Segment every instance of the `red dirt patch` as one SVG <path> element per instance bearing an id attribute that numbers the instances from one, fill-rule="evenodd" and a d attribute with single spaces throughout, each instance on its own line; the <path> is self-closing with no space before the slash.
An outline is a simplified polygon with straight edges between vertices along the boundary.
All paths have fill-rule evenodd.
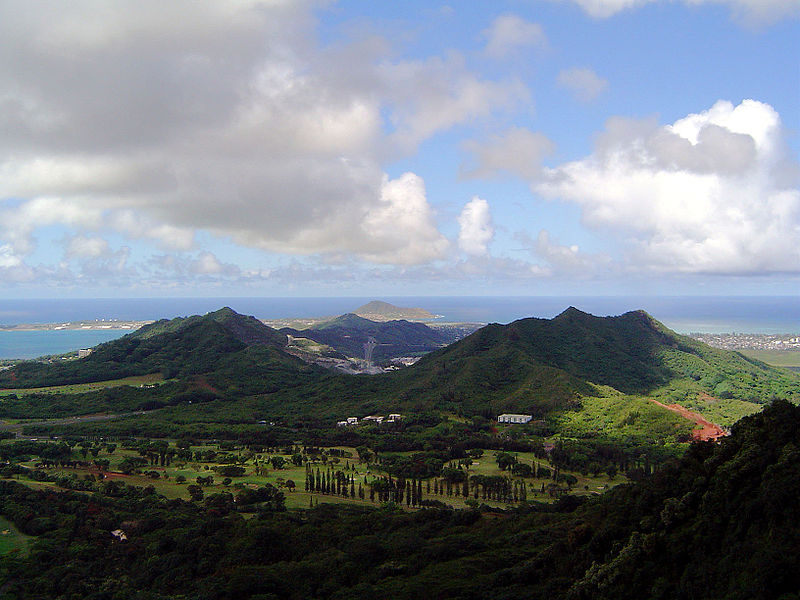
<path id="1" fill-rule="evenodd" d="M 217 394 L 221 393 L 209 383 L 204 375 L 200 375 L 193 378 L 190 385 L 191 385 L 190 390 L 197 390 L 208 391 Z"/>
<path id="2" fill-rule="evenodd" d="M 715 440 L 728 435 L 721 427 L 708 421 L 698 413 L 691 411 L 676 403 L 666 405 L 651 398 L 650 401 L 687 419 L 692 421 L 697 424 L 700 428 L 695 428 L 692 432 L 693 439 L 702 441 Z"/>
<path id="3" fill-rule="evenodd" d="M 715 403 L 719 402 L 719 399 L 712 396 L 704 392 L 699 392 L 698 396 L 698 400 L 705 402 Z"/>

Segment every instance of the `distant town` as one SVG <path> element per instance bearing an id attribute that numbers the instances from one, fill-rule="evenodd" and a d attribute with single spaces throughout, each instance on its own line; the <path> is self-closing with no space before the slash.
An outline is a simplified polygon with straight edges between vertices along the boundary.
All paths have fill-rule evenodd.
<path id="1" fill-rule="evenodd" d="M 127 320 L 105 319 L 89 320 L 68 322 L 44 323 L 4 324 L 0 324 L 0 331 L 47 331 L 70 330 L 135 330 L 145 325 L 152 323 L 152 320 Z"/>
<path id="2" fill-rule="evenodd" d="M 789 350 L 800 351 L 800 335 L 796 334 L 725 333 L 700 333 L 692 332 L 690 337 L 714 347 L 729 350 Z"/>

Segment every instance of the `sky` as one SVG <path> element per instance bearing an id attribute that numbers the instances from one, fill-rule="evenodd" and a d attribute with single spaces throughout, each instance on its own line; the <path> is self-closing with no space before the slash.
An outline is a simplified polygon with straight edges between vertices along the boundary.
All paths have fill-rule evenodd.
<path id="1" fill-rule="evenodd" d="M 797 295 L 800 290 L 800 4 L 795 0 L 519 0 L 487 2 L 254 0 L 0 1 L 0 293 L 4 297 L 531 295 Z"/>

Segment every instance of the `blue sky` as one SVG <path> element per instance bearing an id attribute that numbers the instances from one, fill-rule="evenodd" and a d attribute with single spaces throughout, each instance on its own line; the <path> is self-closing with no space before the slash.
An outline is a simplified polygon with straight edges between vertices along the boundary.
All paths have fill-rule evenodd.
<path id="1" fill-rule="evenodd" d="M 5 297 L 420 295 L 796 294 L 800 288 L 800 7 L 795 0 L 519 0 L 504 2 L 339 2 L 234 0 L 214 2 L 87 2 L 0 2 L 0 280 Z"/>

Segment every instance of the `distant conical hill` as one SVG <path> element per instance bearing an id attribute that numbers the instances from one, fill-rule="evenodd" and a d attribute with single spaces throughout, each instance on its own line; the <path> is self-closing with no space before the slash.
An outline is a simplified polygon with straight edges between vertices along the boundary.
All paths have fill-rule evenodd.
<path id="1" fill-rule="evenodd" d="M 373 321 L 400 320 L 404 320 L 425 321 L 434 319 L 435 315 L 424 309 L 420 308 L 407 308 L 399 307 L 383 301 L 376 300 L 361 306 L 353 311 L 354 314 Z"/>
<path id="2" fill-rule="evenodd" d="M 121 338 L 97 346 L 89 356 L 80 360 L 48 364 L 24 362 L 0 373 L 0 387 L 37 387 L 115 379 L 128 376 L 159 372 L 169 378 L 203 375 L 215 380 L 223 388 L 237 381 L 246 388 L 261 376 L 263 384 L 257 391 L 277 389 L 277 380 L 273 386 L 268 383 L 279 373 L 280 384 L 292 387 L 303 381 L 303 374 L 315 369 L 283 351 L 287 341 L 285 335 L 265 325 L 253 317 L 241 315 L 227 307 L 205 315 L 157 321 Z"/>

